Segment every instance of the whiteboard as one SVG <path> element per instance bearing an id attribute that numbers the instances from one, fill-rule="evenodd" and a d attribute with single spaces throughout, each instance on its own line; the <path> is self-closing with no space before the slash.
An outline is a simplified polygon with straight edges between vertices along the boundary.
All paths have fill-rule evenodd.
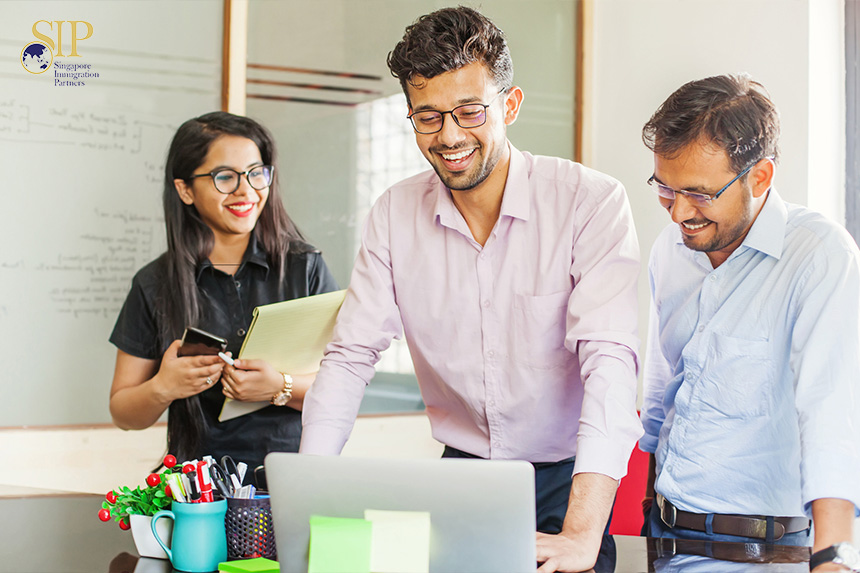
<path id="1" fill-rule="evenodd" d="M 0 6 L 0 51 L 0 170 L 5 208 L 0 233 L 0 324 L 4 360 L 0 375 L 0 426 L 109 423 L 108 397 L 117 350 L 107 341 L 135 271 L 163 252 L 165 245 L 161 198 L 164 160 L 169 142 L 179 124 L 192 117 L 220 108 L 222 2 L 215 0 L 195 2 L 132 1 L 4 2 Z M 58 86 L 50 71 L 37 75 L 26 72 L 19 60 L 22 49 L 33 40 L 32 27 L 37 20 L 90 22 L 93 36 L 76 44 L 80 57 L 54 60 L 89 64 L 99 78 L 84 78 L 84 86 Z M 64 55 L 70 55 L 71 32 L 67 22 L 62 33 Z M 43 32 L 52 32 L 47 24 L 40 25 Z"/>

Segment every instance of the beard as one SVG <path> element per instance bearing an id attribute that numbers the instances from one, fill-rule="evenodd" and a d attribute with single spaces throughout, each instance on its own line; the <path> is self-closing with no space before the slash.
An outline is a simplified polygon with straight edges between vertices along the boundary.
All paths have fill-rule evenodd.
<path id="1" fill-rule="evenodd" d="M 682 232 L 682 238 L 685 246 L 692 250 L 704 252 L 713 252 L 723 250 L 747 234 L 755 218 L 752 208 L 752 201 L 751 190 L 746 185 L 742 185 L 742 191 L 740 213 L 732 223 L 710 223 L 716 226 L 716 230 L 712 236 L 704 241 L 698 236 L 688 236 Z M 688 221 L 692 223 L 699 224 L 705 221 Z"/>
<path id="2" fill-rule="evenodd" d="M 507 144 L 496 146 L 494 153 L 488 157 L 484 157 L 485 146 L 477 147 L 473 153 L 473 163 L 467 170 L 453 173 L 445 168 L 439 161 L 437 154 L 441 152 L 450 153 L 456 153 L 457 149 L 443 148 L 430 150 L 434 159 L 431 164 L 438 177 L 449 189 L 459 191 L 467 191 L 475 188 L 485 181 L 493 171 L 503 156 Z"/>

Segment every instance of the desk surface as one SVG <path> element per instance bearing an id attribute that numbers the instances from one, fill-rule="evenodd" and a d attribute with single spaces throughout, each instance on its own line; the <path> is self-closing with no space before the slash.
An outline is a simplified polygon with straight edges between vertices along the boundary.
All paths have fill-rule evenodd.
<path id="1" fill-rule="evenodd" d="M 101 523 L 96 516 L 101 506 L 100 495 L 57 495 L 51 496 L 0 499 L 0 513 L 3 523 L 0 539 L 0 573 L 173 573 L 167 561 L 138 558 L 131 534 L 118 528 L 115 522 Z M 623 573 L 717 571 L 724 572 L 741 571 L 757 573 L 808 572 L 809 548 L 744 544 L 662 540 L 623 536 L 607 536 L 595 572 L 600 573 Z"/>

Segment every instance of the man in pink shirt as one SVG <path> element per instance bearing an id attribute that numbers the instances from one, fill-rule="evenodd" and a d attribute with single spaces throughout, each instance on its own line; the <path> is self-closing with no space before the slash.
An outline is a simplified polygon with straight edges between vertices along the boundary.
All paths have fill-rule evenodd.
<path id="1" fill-rule="evenodd" d="M 492 22 L 468 7 L 442 9 L 416 20 L 388 57 L 389 69 L 402 82 L 419 148 L 433 168 L 393 186 L 375 204 L 366 223 L 348 293 L 316 381 L 304 400 L 302 453 L 338 454 L 345 444 L 379 355 L 393 338 L 405 334 L 435 439 L 446 445 L 445 456 L 527 460 L 535 465 L 538 531 L 537 552 L 543 571 L 588 569 L 594 564 L 619 479 L 625 474 L 629 455 L 642 431 L 636 412 L 638 243 L 625 191 L 618 181 L 570 161 L 517 151 L 506 138 L 506 127 L 517 119 L 524 93 L 512 83 L 513 67 L 504 35 Z"/>

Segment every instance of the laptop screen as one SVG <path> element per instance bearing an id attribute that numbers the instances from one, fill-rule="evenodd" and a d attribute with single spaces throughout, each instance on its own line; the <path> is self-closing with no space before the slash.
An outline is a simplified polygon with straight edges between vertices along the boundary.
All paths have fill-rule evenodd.
<path id="1" fill-rule="evenodd" d="M 271 500 L 278 557 L 282 572 L 308 571 L 310 516 L 365 519 L 365 510 L 388 512 L 426 512 L 429 516 L 429 572 L 495 572 L 534 571 L 536 567 L 535 546 L 534 468 L 528 462 L 461 459 L 374 459 L 331 456 L 316 456 L 288 453 L 270 453 L 264 461 Z"/>

